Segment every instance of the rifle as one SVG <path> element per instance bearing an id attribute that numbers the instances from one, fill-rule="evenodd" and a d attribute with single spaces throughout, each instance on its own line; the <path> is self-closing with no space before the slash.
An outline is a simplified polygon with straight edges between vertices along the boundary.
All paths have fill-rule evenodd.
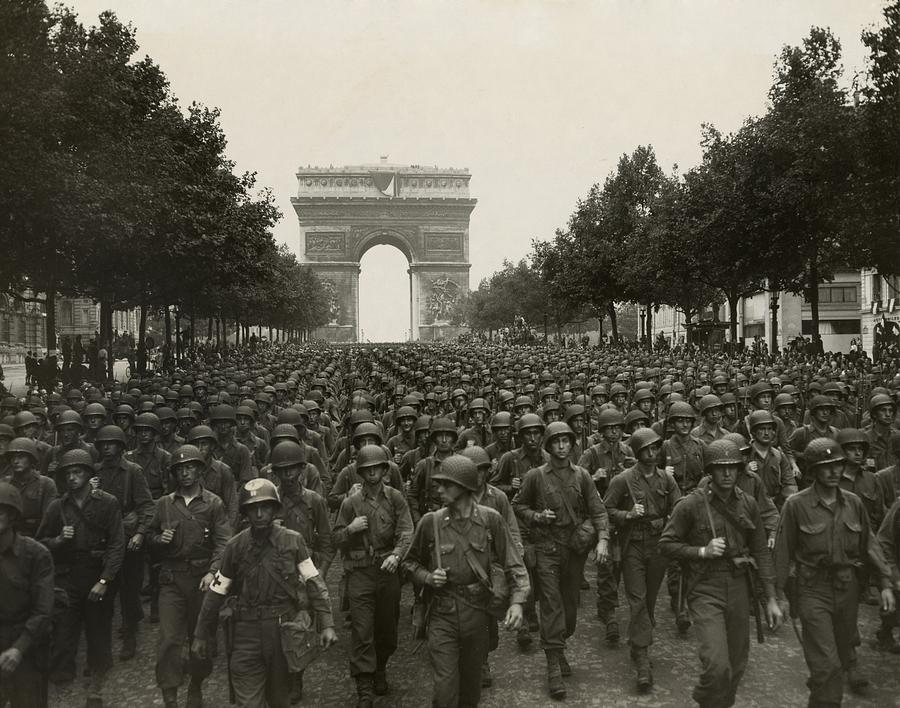
<path id="1" fill-rule="evenodd" d="M 231 665 L 231 661 L 234 645 L 234 608 L 227 604 L 220 611 L 219 616 L 223 630 L 226 655 L 226 664 L 229 701 L 232 705 L 236 703 L 236 696 L 233 681 Z"/>

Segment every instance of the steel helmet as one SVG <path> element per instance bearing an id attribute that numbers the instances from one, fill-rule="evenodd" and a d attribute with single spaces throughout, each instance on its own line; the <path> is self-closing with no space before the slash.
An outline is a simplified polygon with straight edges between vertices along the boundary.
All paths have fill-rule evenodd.
<path id="1" fill-rule="evenodd" d="M 640 421 L 644 421 L 645 423 L 649 423 L 650 419 L 647 414 L 639 409 L 632 409 L 624 418 L 624 427 L 627 429 L 636 422 Z"/>
<path id="2" fill-rule="evenodd" d="M 832 399 L 823 395 L 818 395 L 813 397 L 809 404 L 809 410 L 812 411 L 819 408 L 829 408 L 836 409 L 836 402 Z"/>
<path id="3" fill-rule="evenodd" d="M 835 440 L 828 438 L 816 438 L 808 443 L 804 451 L 804 457 L 808 470 L 812 470 L 818 466 L 828 463 L 842 461 L 846 459 L 843 451 Z"/>
<path id="4" fill-rule="evenodd" d="M 856 428 L 843 428 L 838 433 L 836 440 L 842 448 L 847 445 L 858 444 L 862 444 L 867 452 L 870 447 L 870 442 L 864 431 Z"/>
<path id="5" fill-rule="evenodd" d="M 410 406 L 401 406 L 397 411 L 395 415 L 395 421 L 398 422 L 404 418 L 411 418 L 415 420 L 417 416 L 415 409 Z"/>
<path id="6" fill-rule="evenodd" d="M 698 406 L 699 412 L 702 416 L 707 410 L 724 406 L 721 400 L 717 395 L 712 394 L 708 394 L 701 397 Z"/>
<path id="7" fill-rule="evenodd" d="M 387 452 L 379 445 L 371 445 L 361 448 L 357 454 L 355 462 L 356 469 L 359 470 L 377 466 L 388 466 L 388 459 Z"/>
<path id="8" fill-rule="evenodd" d="M 479 409 L 487 412 L 489 409 L 484 399 L 485 398 L 476 398 L 469 402 L 468 409 L 471 412 Z"/>
<path id="9" fill-rule="evenodd" d="M 15 414 L 13 421 L 13 428 L 18 429 L 31 425 L 38 425 L 41 423 L 31 411 L 22 411 Z"/>
<path id="10" fill-rule="evenodd" d="M 100 428 L 95 438 L 95 443 L 114 442 L 119 443 L 123 448 L 127 447 L 127 440 L 124 432 L 119 426 L 113 425 L 106 425 Z"/>
<path id="11" fill-rule="evenodd" d="M 57 468 L 61 471 L 71 467 L 82 467 L 89 468 L 92 472 L 94 469 L 94 461 L 92 455 L 84 449 L 77 448 L 64 452 L 59 460 Z"/>
<path id="12" fill-rule="evenodd" d="M 579 404 L 570 404 L 565 410 L 564 416 L 564 420 L 568 423 L 574 418 L 580 416 L 584 416 L 586 410 L 584 406 Z"/>
<path id="13" fill-rule="evenodd" d="M 750 386 L 748 394 L 751 401 L 755 401 L 759 396 L 765 393 L 774 394 L 774 390 L 771 384 L 766 381 L 761 381 Z"/>
<path id="14" fill-rule="evenodd" d="M 83 422 L 81 417 L 76 410 L 64 410 L 57 418 L 55 424 L 55 428 L 59 428 L 63 426 L 70 425 L 76 426 L 80 429 L 83 429 Z"/>
<path id="15" fill-rule="evenodd" d="M 133 428 L 139 428 L 144 427 L 153 429 L 155 432 L 160 433 L 160 418 L 154 413 L 146 412 L 138 415 L 135 419 L 132 425 Z"/>
<path id="16" fill-rule="evenodd" d="M 170 467 L 174 467 L 185 463 L 194 462 L 205 464 L 205 461 L 198 447 L 190 444 L 185 444 L 176 449 L 171 458 Z"/>
<path id="17" fill-rule="evenodd" d="M 364 422 L 374 422 L 374 417 L 371 411 L 367 409 L 356 409 L 350 415 L 348 421 L 348 425 L 350 429 Z"/>
<path id="18" fill-rule="evenodd" d="M 598 429 L 615 426 L 624 426 L 624 417 L 618 409 L 614 408 L 606 408 L 601 410 L 597 418 L 597 425 Z"/>
<path id="19" fill-rule="evenodd" d="M 614 397 L 618 395 L 627 395 L 627 388 L 622 384 L 617 382 L 613 383 L 609 390 L 609 394 L 610 398 Z"/>
<path id="20" fill-rule="evenodd" d="M 446 417 L 436 417 L 431 421 L 430 434 L 433 436 L 443 432 L 451 433 L 454 437 L 458 437 L 458 432 L 452 420 Z"/>
<path id="21" fill-rule="evenodd" d="M 695 418 L 695 412 L 693 407 L 689 403 L 682 401 L 675 401 L 669 407 L 667 415 L 668 419 L 673 419 L 682 418 L 694 420 Z"/>
<path id="22" fill-rule="evenodd" d="M 365 436 L 370 436 L 375 437 L 379 445 L 383 443 L 383 435 L 380 426 L 375 423 L 360 423 L 353 431 L 352 436 L 352 442 L 355 444 L 357 440 Z"/>
<path id="23" fill-rule="evenodd" d="M 101 416 L 105 418 L 107 415 L 107 411 L 103 404 L 98 402 L 90 402 L 85 408 L 83 412 L 83 417 L 97 416 Z"/>
<path id="24" fill-rule="evenodd" d="M 556 421 L 549 424 L 546 428 L 544 435 L 544 449 L 547 449 L 554 438 L 565 435 L 569 437 L 572 444 L 574 445 L 576 441 L 576 436 L 568 424 L 561 421 Z"/>
<path id="25" fill-rule="evenodd" d="M 454 454 L 444 459 L 436 468 L 431 476 L 432 480 L 439 480 L 451 482 L 473 492 L 478 490 L 478 473 L 476 463 L 471 459 L 460 454 Z"/>
<path id="26" fill-rule="evenodd" d="M 542 419 L 537 414 L 529 413 L 520 417 L 517 423 L 517 432 L 521 433 L 523 431 L 530 428 L 538 428 L 543 432 L 545 425 Z"/>
<path id="27" fill-rule="evenodd" d="M 126 415 L 133 419 L 135 418 L 135 414 L 134 410 L 132 406 L 128 404 L 122 404 L 117 407 L 113 413 L 114 416 Z"/>
<path id="28" fill-rule="evenodd" d="M 631 402 L 635 405 L 644 400 L 650 400 L 655 402 L 656 398 L 650 389 L 646 388 L 642 388 L 637 390 Z"/>
<path id="29" fill-rule="evenodd" d="M 250 480 L 240 487 L 239 508 L 243 510 L 250 505 L 265 502 L 272 502 L 281 507 L 281 502 L 280 495 L 277 488 L 273 482 L 263 478 L 256 478 Z"/>
<path id="30" fill-rule="evenodd" d="M 475 463 L 476 467 L 487 466 L 491 466 L 491 461 L 489 456 L 483 447 L 477 446 L 467 446 L 460 451 L 460 454 L 470 459 Z"/>
<path id="31" fill-rule="evenodd" d="M 0 506 L 7 506 L 16 510 L 20 517 L 23 512 L 23 504 L 20 492 L 11 484 L 7 482 L 0 482 Z"/>
<path id="32" fill-rule="evenodd" d="M 780 393 L 775 396 L 773 406 L 777 409 L 783 407 L 792 406 L 796 406 L 796 402 L 793 397 L 790 393 Z"/>
<path id="33" fill-rule="evenodd" d="M 16 437 L 7 445 L 6 454 L 10 456 L 15 453 L 21 453 L 29 455 L 35 463 L 38 461 L 37 447 L 34 439 L 23 437 Z"/>
<path id="34" fill-rule="evenodd" d="M 284 423 L 275 426 L 270 437 L 270 441 L 273 446 L 280 441 L 291 440 L 297 442 L 300 440 L 299 434 L 296 428 L 290 424 Z"/>
<path id="35" fill-rule="evenodd" d="M 170 407 L 163 406 L 157 409 L 156 414 L 160 422 L 167 420 L 178 420 L 175 411 Z"/>
<path id="36" fill-rule="evenodd" d="M 876 394 L 870 398 L 868 409 L 871 416 L 875 410 L 883 406 L 895 406 L 894 402 L 889 395 L 883 394 Z"/>
<path id="37" fill-rule="evenodd" d="M 0 422 L 0 438 L 12 439 L 16 437 L 16 436 L 11 426 Z"/>
<path id="38" fill-rule="evenodd" d="M 491 429 L 502 428 L 508 428 L 512 427 L 512 415 L 507 411 L 501 411 L 494 414 L 491 419 L 490 424 Z"/>
<path id="39" fill-rule="evenodd" d="M 254 420 L 257 419 L 253 409 L 246 405 L 239 405 L 235 411 L 235 421 L 238 416 L 250 418 Z"/>
<path id="40" fill-rule="evenodd" d="M 431 416 L 427 415 L 422 415 L 417 418 L 413 429 L 416 434 L 420 432 L 426 432 L 430 430 L 431 420 Z"/>
<path id="41" fill-rule="evenodd" d="M 723 438 L 711 442 L 707 447 L 705 453 L 705 468 L 707 469 L 713 466 L 738 465 L 743 465 L 743 460 L 740 448 L 736 442 Z"/>
<path id="42" fill-rule="evenodd" d="M 236 422 L 236 413 L 233 406 L 226 404 L 221 404 L 212 408 L 209 418 L 210 422 L 214 423 L 222 421 L 232 422 L 232 423 Z"/>
<path id="43" fill-rule="evenodd" d="M 216 442 L 217 438 L 213 430 L 209 426 L 203 425 L 199 425 L 191 428 L 188 433 L 187 440 L 188 443 L 193 444 L 203 439 L 210 439 Z"/>
<path id="44" fill-rule="evenodd" d="M 743 435 L 739 433 L 727 433 L 722 439 L 734 442 L 739 448 L 741 452 L 750 450 L 751 445 Z"/>
<path id="45" fill-rule="evenodd" d="M 269 461 L 273 469 L 287 468 L 307 463 L 305 449 L 299 444 L 290 440 L 286 440 L 281 442 L 272 450 Z"/>
<path id="46" fill-rule="evenodd" d="M 661 437 L 651 428 L 640 428 L 631 435 L 628 442 L 636 456 L 639 451 L 649 446 L 661 442 Z"/>
<path id="47" fill-rule="evenodd" d="M 751 432 L 757 427 L 761 425 L 776 425 L 775 420 L 771 413 L 765 410 L 756 410 L 751 412 L 748 418 L 748 427 Z"/>

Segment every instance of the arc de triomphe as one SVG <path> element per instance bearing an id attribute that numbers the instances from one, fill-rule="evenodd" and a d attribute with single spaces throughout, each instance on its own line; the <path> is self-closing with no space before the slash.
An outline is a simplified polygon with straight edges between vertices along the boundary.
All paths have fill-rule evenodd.
<path id="1" fill-rule="evenodd" d="M 330 323 L 314 332 L 315 337 L 337 342 L 357 342 L 359 330 L 358 315 L 360 260 L 370 247 L 381 244 L 393 245 L 405 255 L 409 263 L 411 305 L 408 326 L 413 339 L 430 340 L 455 336 L 459 330 L 448 323 L 453 304 L 469 289 L 469 217 L 478 200 L 469 197 L 469 171 L 464 169 L 390 165 L 383 161 L 375 165 L 298 169 L 298 195 L 292 200 L 300 225 L 300 261 L 310 265 L 323 281 L 329 296 Z"/>

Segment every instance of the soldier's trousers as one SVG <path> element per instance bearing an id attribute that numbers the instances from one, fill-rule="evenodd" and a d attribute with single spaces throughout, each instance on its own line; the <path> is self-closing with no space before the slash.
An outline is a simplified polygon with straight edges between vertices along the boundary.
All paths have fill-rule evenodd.
<path id="1" fill-rule="evenodd" d="M 630 615 L 628 634 L 630 644 L 635 648 L 648 647 L 652 642 L 652 632 L 655 621 L 654 616 L 656 601 L 669 561 L 657 552 L 657 537 L 631 540 L 622 552 L 622 576 L 629 605 Z"/>
<path id="2" fill-rule="evenodd" d="M 48 650 L 44 643 L 42 646 L 34 646 L 24 654 L 22 660 L 16 670 L 10 675 L 4 674 L 0 675 L 0 706 L 10 706 L 10 708 L 45 708 L 48 704 L 48 684 L 45 653 L 39 658 L 40 653 Z M 11 647 L 24 629 L 24 625 L 0 627 L 0 653 Z"/>
<path id="3" fill-rule="evenodd" d="M 809 707 L 841 706 L 843 694 L 843 673 L 855 660 L 855 647 L 859 644 L 858 622 L 859 583 L 854 576 L 840 587 L 819 572 L 813 579 L 799 578 L 798 614 L 802 627 L 802 639 L 804 655 L 810 674 L 807 684 L 810 690 Z"/>
<path id="4" fill-rule="evenodd" d="M 211 674 L 212 659 L 200 660 L 192 654 L 184 657 L 185 645 L 189 646 L 193 639 L 195 627 L 204 595 L 199 589 L 204 571 L 173 570 L 162 566 L 159 573 L 159 632 L 157 650 L 156 677 L 158 686 L 162 689 L 178 688 L 182 685 L 184 673 L 188 673 L 194 681 L 201 681 Z"/>
<path id="5" fill-rule="evenodd" d="M 449 595 L 439 595 L 433 599 L 428 629 L 428 645 L 434 684 L 433 708 L 472 708 L 479 704 L 481 689 L 481 669 L 488 652 L 491 616 L 486 611 L 480 610 Z"/>
<path id="6" fill-rule="evenodd" d="M 126 551 L 119 574 L 118 590 L 123 624 L 126 628 L 133 629 L 144 618 L 144 614 L 141 599 L 141 591 L 143 584 L 144 576 L 145 554 L 143 550 L 137 551 Z"/>
<path id="7" fill-rule="evenodd" d="M 348 592 L 350 600 L 351 634 L 350 667 L 351 676 L 372 674 L 377 670 L 383 670 L 388 660 L 396 650 L 398 641 L 398 625 L 400 609 L 400 581 L 398 572 L 388 573 L 373 565 L 368 567 L 348 570 Z"/>
<path id="8" fill-rule="evenodd" d="M 565 649 L 566 638 L 574 633 L 577 619 L 577 610 L 584 567 L 587 555 L 574 553 L 566 546 L 551 542 L 535 544 L 536 554 L 536 566 L 534 572 L 536 577 L 541 616 L 540 631 L 542 649 Z"/>
<path id="9" fill-rule="evenodd" d="M 618 605 L 618 587 L 621 576 L 621 562 L 610 560 L 605 563 L 597 563 L 596 567 L 597 577 L 597 599 L 596 604 L 598 616 L 603 618 L 607 621 L 612 618 Z"/>
<path id="10" fill-rule="evenodd" d="M 287 708 L 290 704 L 290 692 L 292 679 L 282 650 L 278 618 L 258 620 L 235 621 L 233 647 L 230 664 L 236 700 L 236 704 L 242 708 Z"/>
<path id="11" fill-rule="evenodd" d="M 86 663 L 93 676 L 104 674 L 112 667 L 112 624 L 117 581 L 108 587 L 102 601 L 92 601 L 87 598 L 100 575 L 102 569 L 100 565 L 89 563 L 74 564 L 64 573 L 57 573 L 55 583 L 67 593 L 69 607 L 61 609 L 54 622 L 51 657 L 51 673 L 76 676 L 76 659 L 82 627 L 84 628 L 86 643 Z"/>
<path id="12" fill-rule="evenodd" d="M 733 705 L 736 691 L 747 665 L 750 640 L 748 619 L 750 612 L 750 601 L 746 577 L 744 573 L 733 575 L 730 568 L 722 571 L 709 572 L 697 582 L 688 600 L 692 620 L 699 647 L 699 655 L 702 671 L 698 682 L 692 693 L 693 698 L 700 706 L 726 708 Z"/>

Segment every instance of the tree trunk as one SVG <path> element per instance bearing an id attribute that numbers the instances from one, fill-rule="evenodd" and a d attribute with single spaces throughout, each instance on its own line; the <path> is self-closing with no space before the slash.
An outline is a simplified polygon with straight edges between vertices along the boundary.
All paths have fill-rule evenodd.
<path id="1" fill-rule="evenodd" d="M 140 308 L 137 350 L 137 369 L 142 375 L 146 370 L 146 348 L 145 344 L 146 334 L 147 304 L 141 303 Z"/>
<path id="2" fill-rule="evenodd" d="M 241 338 L 241 325 L 238 319 L 235 322 L 235 347 L 239 347 Z"/>
<path id="3" fill-rule="evenodd" d="M 56 292 L 55 288 L 49 288 L 45 295 L 45 310 L 46 314 L 45 331 L 46 347 L 48 354 L 56 349 L 57 345 L 56 334 L 55 306 Z"/>
<path id="4" fill-rule="evenodd" d="M 777 354 L 779 350 L 778 341 L 778 321 L 777 316 L 779 308 L 779 295 L 778 291 L 773 291 L 770 295 L 771 328 L 770 337 L 770 350 L 773 355 Z"/>
<path id="5" fill-rule="evenodd" d="M 819 297 L 818 293 L 819 275 L 817 261 L 817 255 L 816 253 L 810 261 L 809 268 L 809 280 L 808 284 L 809 290 L 808 294 L 809 296 L 812 330 L 812 336 L 814 343 L 819 333 Z"/>
<path id="6" fill-rule="evenodd" d="M 221 325 L 221 321 L 220 317 L 216 316 L 215 318 L 215 328 L 216 346 L 221 348 L 221 333 L 220 329 Z"/>
<path id="7" fill-rule="evenodd" d="M 598 344 L 602 344 L 604 335 L 603 327 L 604 315 L 602 313 L 598 320 Z"/>
<path id="8" fill-rule="evenodd" d="M 210 316 L 207 320 L 207 342 L 211 342 L 213 334 L 213 317 Z"/>
<path id="9" fill-rule="evenodd" d="M 164 314 L 165 332 L 164 365 L 166 371 L 170 371 L 170 362 L 172 354 L 172 333 L 171 329 L 172 325 L 170 305 L 166 305 Z"/>
<path id="10" fill-rule="evenodd" d="M 181 307 L 176 305 L 175 316 L 175 343 L 176 361 L 180 361 L 182 356 L 182 341 L 181 318 Z"/>
<path id="11" fill-rule="evenodd" d="M 195 348 L 195 337 L 196 333 L 195 326 L 195 309 L 192 303 L 190 314 L 190 325 L 189 348 L 192 353 Z"/>
<path id="12" fill-rule="evenodd" d="M 617 324 L 617 315 L 615 309 L 614 302 L 610 301 L 607 305 L 607 310 L 611 323 L 611 332 L 614 344 L 619 344 L 620 341 Z"/>
<path id="13" fill-rule="evenodd" d="M 647 341 L 648 350 L 653 351 L 653 337 L 652 320 L 653 316 L 652 312 L 653 302 L 648 302 L 646 309 L 646 319 Z"/>
<path id="14" fill-rule="evenodd" d="M 729 316 L 730 321 L 729 326 L 730 339 L 732 353 L 737 351 L 737 313 L 739 296 L 730 293 L 728 294 Z"/>

